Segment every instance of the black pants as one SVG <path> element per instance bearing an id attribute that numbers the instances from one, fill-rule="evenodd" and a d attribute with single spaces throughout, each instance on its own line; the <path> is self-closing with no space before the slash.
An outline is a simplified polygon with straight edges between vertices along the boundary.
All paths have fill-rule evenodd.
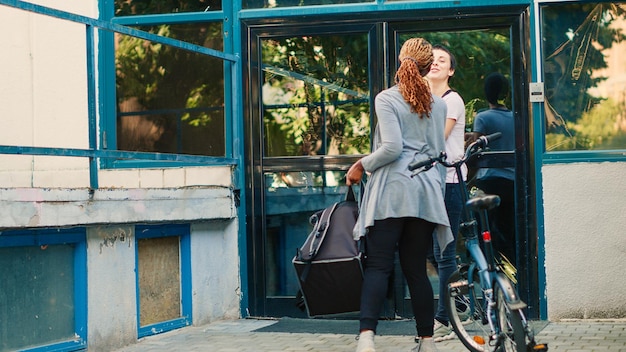
<path id="1" fill-rule="evenodd" d="M 434 312 L 434 301 L 432 287 L 427 275 L 426 266 L 427 256 L 432 247 L 432 241 L 435 224 L 416 218 L 391 218 L 377 221 L 370 227 L 366 236 L 367 253 L 361 297 L 360 320 L 360 330 L 376 330 L 377 325 L 388 288 L 388 283 L 394 268 L 395 251 L 398 250 L 401 267 L 409 288 L 412 307 L 415 317 L 418 336 L 432 336 L 433 332 Z"/>

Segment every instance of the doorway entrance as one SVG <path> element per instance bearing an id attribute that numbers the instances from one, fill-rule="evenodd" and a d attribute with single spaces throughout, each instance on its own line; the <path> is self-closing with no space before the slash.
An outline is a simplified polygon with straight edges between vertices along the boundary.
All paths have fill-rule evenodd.
<path id="1" fill-rule="evenodd" d="M 306 313 L 296 306 L 298 282 L 291 260 L 311 229 L 308 219 L 314 212 L 342 199 L 346 195 L 345 173 L 351 164 L 370 151 L 372 134 L 376 123 L 372 101 L 377 93 L 393 84 L 399 48 L 406 39 L 416 36 L 424 37 L 434 44 L 445 44 L 458 58 L 457 72 L 451 84 L 465 99 L 468 122 L 485 103 L 482 81 L 489 72 L 498 71 L 508 77 L 511 83 L 510 106 L 516 118 L 516 163 L 517 215 L 516 232 L 518 256 L 515 260 L 520 281 L 520 292 L 535 312 L 528 313 L 531 317 L 538 314 L 536 263 L 530 263 L 534 253 L 529 253 L 538 235 L 529 224 L 535 222 L 534 213 L 528 211 L 534 202 L 529 182 L 527 93 L 515 87 L 526 87 L 528 79 L 523 60 L 527 47 L 526 8 L 507 9 L 505 13 L 501 9 L 482 9 L 468 18 L 403 18 L 411 14 L 372 15 L 370 19 L 353 20 L 343 19 L 299 22 L 294 20 L 258 23 L 247 22 L 248 62 L 245 74 L 250 93 L 246 101 L 246 145 L 248 178 L 247 225 L 249 256 L 249 311 L 252 316 L 305 317 Z M 399 267 L 390 285 L 389 297 L 382 315 L 387 318 L 412 317 L 408 294 Z M 432 269 L 430 274 L 437 297 L 437 274 Z"/>

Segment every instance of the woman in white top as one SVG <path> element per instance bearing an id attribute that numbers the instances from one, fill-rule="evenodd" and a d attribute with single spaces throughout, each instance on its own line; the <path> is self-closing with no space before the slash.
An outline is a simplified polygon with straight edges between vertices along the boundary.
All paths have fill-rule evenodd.
<path id="1" fill-rule="evenodd" d="M 462 97 L 450 87 L 449 82 L 456 70 L 456 59 L 449 49 L 441 45 L 433 45 L 434 60 L 430 71 L 427 76 L 433 95 L 441 97 L 446 102 L 447 108 L 445 131 L 445 150 L 449 161 L 459 160 L 464 155 L 465 107 Z M 430 256 L 431 261 L 438 271 L 439 281 L 439 300 L 434 324 L 434 341 L 437 342 L 453 338 L 455 334 L 449 325 L 449 320 L 442 297 L 447 289 L 447 280 L 456 269 L 456 240 L 462 215 L 462 200 L 459 185 L 459 179 L 454 168 L 447 168 L 446 179 L 445 204 L 454 240 L 443 252 L 441 256 L 437 255 Z M 438 243 L 434 240 L 433 247 L 434 254 L 440 252 Z M 467 167 L 463 165 L 462 173 L 465 181 L 467 177 Z"/>

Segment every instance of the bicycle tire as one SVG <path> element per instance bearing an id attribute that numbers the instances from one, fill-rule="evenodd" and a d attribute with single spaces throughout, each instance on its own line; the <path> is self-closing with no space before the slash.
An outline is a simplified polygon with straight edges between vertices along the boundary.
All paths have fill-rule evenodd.
<path id="1" fill-rule="evenodd" d="M 505 297 L 503 288 L 496 282 L 494 282 L 494 296 L 496 307 L 496 323 L 499 330 L 496 345 L 496 350 L 500 352 L 527 352 L 527 335 L 526 328 L 528 324 L 521 309 L 511 309 Z"/>
<path id="2" fill-rule="evenodd" d="M 489 343 L 490 329 L 486 319 L 482 289 L 480 285 L 480 281 L 477 270 L 472 272 L 473 283 L 471 288 L 468 279 L 468 275 L 469 268 L 466 266 L 461 268 L 450 276 L 445 294 L 445 305 L 452 328 L 462 343 L 469 351 L 476 352 L 484 352 L 489 350 Z M 458 308 L 459 304 L 467 306 L 470 310 L 468 319 L 466 320 L 461 317 L 461 312 Z"/>

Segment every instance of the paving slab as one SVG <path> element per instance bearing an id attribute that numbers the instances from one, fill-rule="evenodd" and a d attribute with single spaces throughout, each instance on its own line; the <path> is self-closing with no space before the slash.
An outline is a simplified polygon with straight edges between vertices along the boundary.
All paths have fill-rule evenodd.
<path id="1" fill-rule="evenodd" d="M 306 352 L 354 352 L 357 344 L 356 333 L 306 333 L 274 332 L 268 331 L 272 324 L 277 324 L 279 320 L 265 319 L 238 319 L 240 320 L 219 321 L 203 326 L 192 326 L 140 339 L 137 343 L 120 349 L 115 352 L 162 352 L 185 351 L 227 352 Z M 626 320 L 622 319 L 609 320 L 571 320 L 555 322 L 534 322 L 538 342 L 547 343 L 551 352 L 601 352 L 626 351 Z M 375 337 L 376 352 L 387 352 L 410 351 L 414 344 L 412 335 L 384 335 Z M 468 350 L 456 339 L 436 343 L 440 352 L 463 352 Z M 355 329 L 358 328 L 358 322 L 354 321 Z"/>

